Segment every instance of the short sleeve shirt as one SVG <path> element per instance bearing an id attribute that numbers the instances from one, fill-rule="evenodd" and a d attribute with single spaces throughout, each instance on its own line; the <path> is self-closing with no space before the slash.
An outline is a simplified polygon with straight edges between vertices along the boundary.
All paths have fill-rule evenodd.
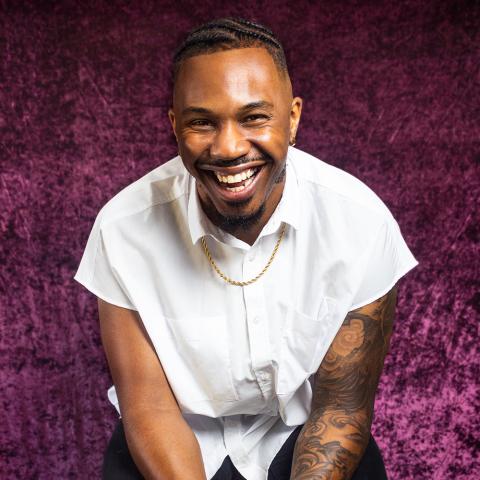
<path id="1" fill-rule="evenodd" d="M 313 377 L 348 312 L 371 302 L 388 292 L 417 262 L 403 239 L 399 226 L 386 206 L 371 189 L 355 177 L 296 148 L 288 149 L 285 187 L 279 204 L 253 245 L 248 244 L 212 224 L 201 208 L 196 190 L 196 180 L 187 172 L 178 156 L 153 170 L 121 191 L 100 210 L 92 229 L 75 279 L 100 298 L 118 306 L 138 311 L 184 416 L 199 441 L 207 476 L 211 479 L 228 454 L 241 474 L 250 480 L 265 480 L 272 460 L 292 431 L 308 419 L 311 406 Z M 211 255 L 224 274 L 235 280 L 246 281 L 256 276 L 269 260 L 283 224 L 287 229 L 272 263 L 260 280 L 244 287 L 229 285 L 213 269 L 203 250 L 200 239 L 205 237 Z M 120 414 L 121 409 L 113 385 L 107 396 Z"/>

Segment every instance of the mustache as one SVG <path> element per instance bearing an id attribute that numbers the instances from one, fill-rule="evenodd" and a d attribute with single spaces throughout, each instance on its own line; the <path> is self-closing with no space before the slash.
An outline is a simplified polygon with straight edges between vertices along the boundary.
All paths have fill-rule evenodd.
<path id="1" fill-rule="evenodd" d="M 226 167 L 232 167 L 259 160 L 264 161 L 268 161 L 268 157 L 264 156 L 257 155 L 252 157 L 248 157 L 247 155 L 233 159 L 215 160 L 205 161 L 201 164 L 207 164 L 211 166 Z"/>

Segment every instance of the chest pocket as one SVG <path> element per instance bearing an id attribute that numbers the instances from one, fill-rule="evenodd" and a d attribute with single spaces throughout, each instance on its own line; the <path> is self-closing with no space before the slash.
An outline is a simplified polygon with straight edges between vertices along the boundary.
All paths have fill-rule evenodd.
<path id="1" fill-rule="evenodd" d="M 188 318 L 171 318 L 165 317 L 166 324 L 175 345 L 176 356 L 178 360 L 178 375 L 171 379 L 172 387 L 177 393 L 177 401 L 185 406 L 192 402 L 201 401 L 211 401 L 224 402 L 239 400 L 233 382 L 229 349 L 230 342 L 227 333 L 225 316 L 197 316 L 193 315 Z"/>
<path id="2" fill-rule="evenodd" d="M 278 371 L 278 377 L 277 394 L 287 394 L 296 391 L 302 383 L 318 370 L 322 359 L 328 349 L 328 344 L 332 334 L 332 319 L 330 302 L 325 297 L 321 303 L 317 316 L 313 317 L 301 312 L 291 305 L 280 304 L 280 308 L 285 316 L 284 330 L 280 345 L 280 359 Z"/>

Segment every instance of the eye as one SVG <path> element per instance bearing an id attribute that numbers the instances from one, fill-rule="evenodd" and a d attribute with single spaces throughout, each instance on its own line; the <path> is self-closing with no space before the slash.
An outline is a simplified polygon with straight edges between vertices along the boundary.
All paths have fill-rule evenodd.
<path id="1" fill-rule="evenodd" d="M 212 122 L 210 120 L 206 119 L 196 119 L 189 122 L 189 125 L 193 127 L 200 128 L 210 127 L 212 124 Z"/>
<path id="2" fill-rule="evenodd" d="M 243 122 L 246 123 L 252 123 L 256 124 L 257 123 L 263 123 L 261 122 L 268 120 L 270 117 L 268 115 L 262 114 L 251 114 L 244 118 Z"/>

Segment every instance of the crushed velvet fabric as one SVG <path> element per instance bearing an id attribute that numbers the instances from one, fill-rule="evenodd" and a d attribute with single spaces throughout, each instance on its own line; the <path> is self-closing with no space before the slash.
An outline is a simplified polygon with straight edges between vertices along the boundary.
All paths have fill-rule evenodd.
<path id="1" fill-rule="evenodd" d="M 478 435 L 480 430 L 478 313 L 479 167 L 479 43 L 480 7 L 479 1 L 285 1 L 228 3 L 217 1 L 83 1 L 6 1 L 0 3 L 0 390 L 0 449 L 2 478 L 43 479 L 99 478 L 103 453 L 117 418 L 105 395 L 111 383 L 100 339 L 95 298 L 72 279 L 97 211 L 115 192 L 177 153 L 166 114 L 170 103 L 170 56 L 186 30 L 214 16 L 237 15 L 263 22 L 273 28 L 285 45 L 295 92 L 304 98 L 304 111 L 296 142 L 299 147 L 354 174 L 372 187 L 391 209 L 420 265 L 401 280 L 396 325 L 377 398 L 373 432 L 382 451 L 390 479 L 471 480 L 480 470 Z"/>

